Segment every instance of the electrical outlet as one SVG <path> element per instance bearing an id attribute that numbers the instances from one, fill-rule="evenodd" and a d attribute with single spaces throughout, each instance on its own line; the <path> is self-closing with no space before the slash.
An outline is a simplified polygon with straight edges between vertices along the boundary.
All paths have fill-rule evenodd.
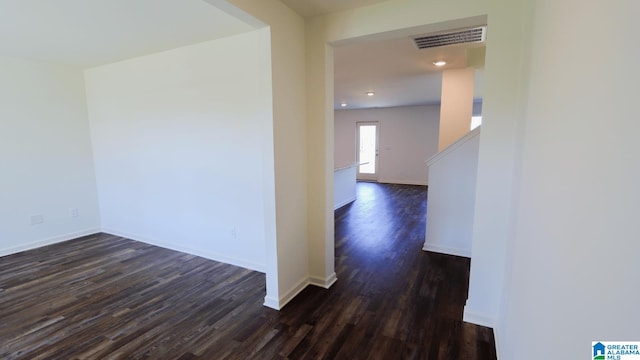
<path id="1" fill-rule="evenodd" d="M 79 216 L 78 211 L 78 209 L 76 208 L 71 208 L 69 209 L 70 217 L 74 218 Z"/>
<path id="2" fill-rule="evenodd" d="M 44 216 L 41 214 L 37 214 L 35 215 L 31 215 L 30 218 L 30 223 L 31 225 L 35 225 L 42 224 L 44 221 Z"/>

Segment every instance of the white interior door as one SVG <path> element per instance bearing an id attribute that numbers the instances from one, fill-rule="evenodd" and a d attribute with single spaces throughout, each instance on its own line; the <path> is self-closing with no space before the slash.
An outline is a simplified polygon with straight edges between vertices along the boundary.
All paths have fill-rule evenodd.
<path id="1" fill-rule="evenodd" d="M 357 160 L 358 164 L 357 179 L 362 180 L 377 181 L 378 177 L 378 147 L 379 127 L 377 122 L 361 122 L 356 124 L 357 126 Z"/>

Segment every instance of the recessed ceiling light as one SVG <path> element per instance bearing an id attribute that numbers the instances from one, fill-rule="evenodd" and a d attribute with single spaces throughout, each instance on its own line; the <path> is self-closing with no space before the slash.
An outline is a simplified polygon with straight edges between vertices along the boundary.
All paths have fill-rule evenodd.
<path id="1" fill-rule="evenodd" d="M 346 107 L 347 105 L 347 104 L 343 102 L 343 103 L 340 104 L 341 107 Z"/>
<path id="2" fill-rule="evenodd" d="M 448 63 L 445 61 L 441 60 L 439 61 L 435 61 L 432 63 L 436 66 L 441 67 L 446 65 Z"/>
<path id="3" fill-rule="evenodd" d="M 376 94 L 372 91 L 368 91 L 366 94 L 371 97 L 372 96 L 373 96 Z"/>

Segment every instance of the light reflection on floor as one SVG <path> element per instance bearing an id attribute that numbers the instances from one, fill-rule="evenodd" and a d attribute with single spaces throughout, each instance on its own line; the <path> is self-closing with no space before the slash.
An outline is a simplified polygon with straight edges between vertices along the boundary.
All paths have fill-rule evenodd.
<path id="1" fill-rule="evenodd" d="M 410 216 L 421 211 L 414 209 L 407 209 L 406 205 L 394 200 L 393 191 L 400 191 L 397 186 L 368 182 L 357 182 L 356 193 L 357 200 L 342 210 L 346 211 L 344 221 L 345 229 L 349 234 L 359 234 L 349 239 L 350 243 L 359 247 L 364 251 L 381 254 L 386 250 L 393 248 L 395 241 L 406 241 L 406 232 L 395 223 L 394 217 L 403 215 Z M 426 208 L 426 201 L 424 201 L 424 205 Z M 423 241 L 422 237 L 419 242 Z"/>

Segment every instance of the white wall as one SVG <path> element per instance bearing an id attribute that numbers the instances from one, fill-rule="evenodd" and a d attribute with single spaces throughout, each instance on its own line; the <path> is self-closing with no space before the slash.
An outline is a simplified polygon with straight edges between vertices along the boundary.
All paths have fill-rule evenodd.
<path id="1" fill-rule="evenodd" d="M 497 329 L 503 359 L 576 358 L 589 356 L 592 340 L 638 340 L 640 336 L 640 288 L 637 281 L 640 270 L 640 227 L 638 219 L 640 212 L 640 170 L 638 158 L 640 151 L 637 98 L 640 75 L 634 59 L 640 58 L 640 48 L 629 44 L 637 43 L 637 17 L 640 13 L 640 3 L 627 1 L 597 2 L 539 0 L 534 3 L 529 97 L 523 136 L 522 156 L 516 207 L 517 211 L 503 300 Z M 604 56 L 584 56 L 595 49 Z"/>
<path id="2" fill-rule="evenodd" d="M 347 167 L 354 164 L 356 161 L 357 132 L 356 125 L 358 115 L 358 111 L 362 112 L 365 110 L 336 110 L 334 117 L 334 167 L 337 169 Z"/>
<path id="3" fill-rule="evenodd" d="M 343 206 L 356 200 L 356 177 L 357 167 L 353 164 L 352 166 L 336 169 L 334 173 L 334 210 L 335 210 Z"/>
<path id="4" fill-rule="evenodd" d="M 0 57 L 0 162 L 2 173 L 0 177 L 0 255 L 7 254 L 100 231 L 100 227 L 95 180 L 85 100 L 85 93 L 82 71 L 77 68 L 4 57 Z M 44 223 L 31 226 L 31 215 L 43 215 Z M 78 217 L 71 217 L 70 208 L 78 208 Z"/>
<path id="5" fill-rule="evenodd" d="M 439 106 L 412 106 L 404 107 L 352 110 L 336 110 L 334 120 L 335 124 L 334 129 L 335 146 L 334 161 L 336 167 L 341 167 L 353 164 L 356 160 L 356 122 L 376 121 L 379 123 L 379 172 L 378 181 L 388 183 L 427 185 L 428 171 L 425 161 L 438 152 Z"/>
<path id="6" fill-rule="evenodd" d="M 479 127 L 428 160 L 429 176 L 429 191 L 428 195 L 425 243 L 423 249 L 458 256 L 471 257 L 474 212 L 480 132 Z"/>
<path id="7" fill-rule="evenodd" d="M 273 123 L 272 134 L 275 175 L 274 183 L 275 193 L 265 193 L 268 202 L 272 202 L 276 208 L 275 227 L 266 229 L 269 237 L 267 244 L 268 260 L 266 306 L 278 309 L 282 307 L 310 283 L 326 287 L 336 279 L 333 270 L 328 276 L 314 277 L 309 270 L 308 223 L 308 198 L 314 195 L 307 186 L 308 146 L 308 129 L 306 121 L 306 72 L 304 19 L 277 0 L 230 0 L 232 4 L 269 25 L 271 33 L 272 76 L 273 94 Z"/>
<path id="8" fill-rule="evenodd" d="M 102 221 L 104 231 L 258 270 L 265 271 L 265 220 L 269 215 L 263 200 L 269 190 L 264 188 L 273 177 L 271 139 L 268 135 L 272 124 L 269 31 L 265 29 L 89 69 L 85 72 L 87 96 Z"/>
<path id="9" fill-rule="evenodd" d="M 473 110 L 474 84 L 475 70 L 471 68 L 444 70 L 442 76 L 442 84 L 440 117 L 439 140 L 438 150 L 441 151 L 465 135 L 469 132 Z"/>
<path id="10" fill-rule="evenodd" d="M 504 1 L 496 0 L 465 0 L 443 3 L 418 0 L 390 0 L 370 6 L 334 13 L 309 19 L 307 27 L 307 97 L 310 155 L 309 188 L 318 196 L 310 199 L 310 229 L 310 248 L 316 249 L 317 258 L 326 257 L 312 262 L 313 269 L 328 271 L 321 266 L 327 263 L 333 244 L 333 221 L 331 208 L 332 188 L 327 176 L 333 172 L 333 69 L 332 46 L 339 46 L 358 41 L 370 41 L 465 27 L 488 23 L 486 58 L 484 74 L 483 109 L 484 121 L 480 145 L 472 253 L 469 295 L 464 316 L 478 323 L 492 325 L 496 318 L 503 280 L 506 251 L 513 212 L 512 203 L 517 124 L 523 108 L 521 88 L 525 55 L 523 18 L 525 13 L 525 0 Z M 330 200 L 322 202 L 318 198 Z"/>

